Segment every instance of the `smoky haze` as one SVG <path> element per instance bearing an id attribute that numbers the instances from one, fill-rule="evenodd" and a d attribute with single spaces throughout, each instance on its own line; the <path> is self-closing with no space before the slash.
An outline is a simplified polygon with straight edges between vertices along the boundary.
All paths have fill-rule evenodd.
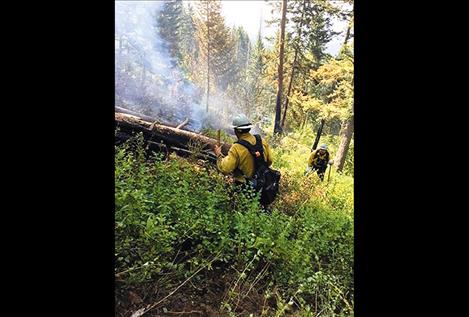
<path id="1" fill-rule="evenodd" d="M 164 3 L 159 1 L 115 1 L 115 105 L 122 107 L 167 123 L 178 124 L 189 118 L 189 123 L 185 128 L 195 131 L 200 131 L 205 128 L 222 129 L 228 128 L 233 115 L 238 112 L 239 107 L 235 104 L 222 92 L 215 93 L 210 95 L 209 113 L 206 112 L 205 95 L 205 87 L 199 87 L 185 78 L 183 72 L 176 66 L 176 61 L 171 58 L 164 42 L 158 34 L 157 17 Z"/>

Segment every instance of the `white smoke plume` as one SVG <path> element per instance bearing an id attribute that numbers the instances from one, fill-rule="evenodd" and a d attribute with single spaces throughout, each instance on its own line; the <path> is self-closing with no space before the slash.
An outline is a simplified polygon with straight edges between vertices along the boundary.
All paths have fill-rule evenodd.
<path id="1" fill-rule="evenodd" d="M 204 93 L 204 87 L 198 87 L 184 78 L 183 74 L 164 48 L 163 41 L 158 35 L 156 18 L 164 3 L 160 1 L 115 1 L 115 100 L 116 106 L 123 107 L 168 123 L 178 124 L 189 118 L 188 129 L 195 131 L 199 131 L 204 128 L 227 128 L 233 114 L 239 112 L 238 107 L 228 98 L 221 93 L 210 96 L 209 112 L 205 112 Z"/>

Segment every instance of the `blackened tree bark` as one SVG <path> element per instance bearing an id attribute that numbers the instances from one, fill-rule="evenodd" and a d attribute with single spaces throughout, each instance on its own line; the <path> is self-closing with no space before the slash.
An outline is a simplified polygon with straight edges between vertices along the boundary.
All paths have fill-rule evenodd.
<path id="1" fill-rule="evenodd" d="M 285 30 L 286 18 L 287 4 L 287 0 L 283 0 L 282 7 L 282 16 L 280 26 L 280 42 L 279 55 L 278 78 L 278 86 L 276 102 L 275 122 L 274 127 L 274 135 L 282 133 L 281 122 L 281 111 L 282 101 L 283 79 L 283 73 L 284 51 Z"/>

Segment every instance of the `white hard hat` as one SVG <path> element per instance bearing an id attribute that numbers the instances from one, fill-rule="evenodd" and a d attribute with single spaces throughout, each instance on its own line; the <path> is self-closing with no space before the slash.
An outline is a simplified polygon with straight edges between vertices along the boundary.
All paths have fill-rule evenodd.
<path id="1" fill-rule="evenodd" d="M 254 127 L 246 116 L 247 115 L 241 114 L 237 114 L 233 119 L 232 124 L 232 128 L 245 129 L 249 129 Z"/>
<path id="2" fill-rule="evenodd" d="M 327 150 L 327 145 L 326 144 L 322 144 L 320 147 L 320 149 Z"/>

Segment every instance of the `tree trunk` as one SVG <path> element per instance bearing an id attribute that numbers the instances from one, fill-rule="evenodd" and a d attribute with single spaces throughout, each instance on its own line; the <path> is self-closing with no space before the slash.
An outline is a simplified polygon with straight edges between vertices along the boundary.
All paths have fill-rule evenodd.
<path id="1" fill-rule="evenodd" d="M 301 129 L 303 132 L 307 121 L 307 116 L 306 114 L 303 118 L 301 126 Z"/>
<path id="2" fill-rule="evenodd" d="M 249 119 L 251 113 L 250 109 L 252 106 L 252 104 L 250 104 L 250 99 L 247 88 L 244 89 L 245 96 L 244 100 L 245 104 L 246 114 Z M 250 57 L 250 46 L 248 43 L 247 48 L 246 62 L 245 69 L 245 80 L 247 83 L 248 79 L 248 72 Z"/>
<path id="3" fill-rule="evenodd" d="M 350 118 L 343 122 L 340 135 L 341 135 L 340 145 L 339 146 L 338 151 L 335 157 L 335 163 L 337 167 L 337 171 L 340 172 L 342 171 L 345 164 L 346 157 L 354 130 L 354 126 L 353 115 Z"/>
<path id="4" fill-rule="evenodd" d="M 292 63 L 292 70 L 285 101 L 284 111 L 281 125 L 282 129 L 284 128 L 285 120 L 289 102 L 289 98 L 291 93 L 292 85 L 295 73 L 298 55 L 299 48 L 297 47 L 296 46 L 294 57 L 294 59 Z M 301 41 L 301 32 L 303 24 L 304 15 L 306 7 L 306 0 L 304 0 L 303 3 L 303 9 L 301 19 L 299 26 L 298 36 L 300 41 Z"/>
<path id="5" fill-rule="evenodd" d="M 351 140 L 354 130 L 354 115 L 353 117 L 354 109 L 354 102 L 352 105 L 352 116 L 348 119 L 343 122 L 341 127 L 340 136 L 340 142 L 338 150 L 334 160 L 337 167 L 337 171 L 340 172 L 343 170 L 345 163 L 346 156 L 348 151 Z M 348 24 L 347 30 L 343 46 L 345 47 L 348 42 L 350 38 L 350 33 L 353 20 L 353 15 L 352 15 Z"/>
<path id="6" fill-rule="evenodd" d="M 348 24 L 346 34 L 343 45 L 345 46 L 348 42 L 350 37 L 350 33 L 353 19 L 353 15 L 352 15 Z"/>
<path id="7" fill-rule="evenodd" d="M 210 111 L 209 110 L 209 103 L 210 83 L 210 30 L 209 19 L 210 15 L 209 6 L 209 1 L 206 2 L 207 6 L 207 89 L 206 98 L 207 96 L 206 103 L 206 112 Z"/>
<path id="8" fill-rule="evenodd" d="M 117 76 L 117 82 L 120 83 L 121 74 L 122 60 L 122 35 L 120 35 L 119 38 L 119 43 L 118 58 L 117 65 L 118 63 L 116 78 Z"/>
<path id="9" fill-rule="evenodd" d="M 287 0 L 283 0 L 282 7 L 281 29 L 280 38 L 279 58 L 278 75 L 278 87 L 276 101 L 275 121 L 274 130 L 274 135 L 282 132 L 281 123 L 280 125 L 281 115 L 282 91 L 283 87 L 283 73 L 284 51 L 285 30 L 286 18 L 287 4 Z"/>
<path id="10" fill-rule="evenodd" d="M 249 42 L 247 45 L 246 63 L 245 68 L 246 70 L 246 74 L 247 72 L 247 70 L 249 66 L 250 54 L 251 48 Z"/>
<path id="11" fill-rule="evenodd" d="M 133 116 L 138 117 L 144 121 L 153 122 L 157 120 L 156 118 L 144 115 L 139 113 L 122 107 L 116 106 L 115 107 L 115 112 L 118 113 L 122 113 L 129 114 Z M 160 122 L 163 124 L 174 127 L 176 126 L 171 124 L 164 122 L 166 123 Z"/>
<path id="12" fill-rule="evenodd" d="M 119 38 L 119 62 L 121 62 L 122 54 L 122 35 L 120 35 Z"/>
<path id="13" fill-rule="evenodd" d="M 325 119 L 322 119 L 319 127 L 318 130 L 314 143 L 312 147 L 312 151 L 314 151 L 317 147 L 319 143 L 319 142 L 322 132 L 325 121 Z"/>
<path id="14" fill-rule="evenodd" d="M 142 77 L 141 81 L 142 89 L 146 88 L 145 87 L 146 68 L 145 65 L 145 53 L 143 53 L 142 68 Z"/>
<path id="15" fill-rule="evenodd" d="M 297 54 L 298 52 L 299 51 L 295 50 L 295 54 L 294 59 L 292 66 L 292 71 L 288 87 L 286 96 L 285 101 L 284 111 L 281 124 L 282 129 L 284 128 L 285 120 L 289 102 L 289 99 L 291 91 L 293 80 L 295 72 L 295 66 L 297 58 Z"/>
<path id="16" fill-rule="evenodd" d="M 126 50 L 126 57 L 127 63 L 126 61 L 125 66 L 124 68 L 126 73 L 130 71 L 130 63 L 129 59 L 130 49 L 129 41 L 127 41 Z"/>

